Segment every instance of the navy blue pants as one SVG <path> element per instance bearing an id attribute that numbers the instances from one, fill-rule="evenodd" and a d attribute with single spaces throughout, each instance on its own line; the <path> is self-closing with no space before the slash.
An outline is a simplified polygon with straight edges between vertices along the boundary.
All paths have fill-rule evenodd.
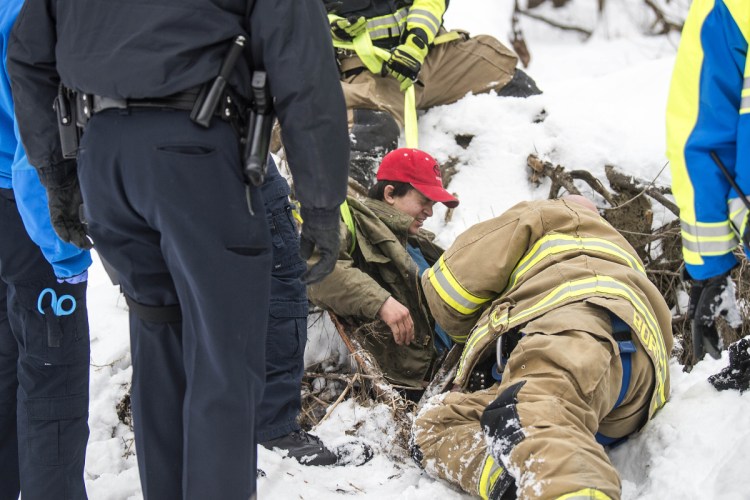
<path id="1" fill-rule="evenodd" d="M 150 321 L 130 311 L 131 351 L 133 364 L 132 401 L 137 457 L 143 493 L 146 499 L 247 499 L 255 492 L 256 454 L 254 433 L 255 411 L 262 395 L 265 375 L 265 343 L 268 313 L 271 264 L 270 237 L 259 189 L 250 189 L 251 213 L 241 172 L 239 142 L 231 126 L 217 118 L 208 130 L 193 124 L 185 111 L 136 108 L 129 110 L 107 110 L 92 117 L 82 138 L 78 162 L 79 176 L 90 232 L 98 251 L 116 270 L 123 292 L 140 305 L 159 307 L 179 304 L 182 319 L 169 322 Z"/>
<path id="2" fill-rule="evenodd" d="M 12 190 L 0 188 L 0 500 L 17 499 L 21 490 L 24 500 L 49 499 L 86 499 L 83 475 L 86 446 L 88 438 L 89 334 L 86 306 L 86 282 L 75 284 L 58 284 L 51 267 L 26 232 L 16 206 Z M 67 294 L 75 300 L 75 307 L 70 314 L 56 316 L 52 308 L 52 293 L 46 292 L 40 301 L 40 296 L 45 289 L 51 289 L 59 299 Z M 73 302 L 65 297 L 61 313 L 71 309 Z M 50 346 L 50 334 L 60 340 L 59 346 Z"/>
<path id="3" fill-rule="evenodd" d="M 307 326 L 308 304 L 305 285 L 300 278 L 306 268 L 306 264 L 299 255 L 299 238 L 288 197 L 290 190 L 286 181 L 278 172 L 272 160 L 269 160 L 267 178 L 261 189 L 265 203 L 266 214 L 271 232 L 273 252 L 273 265 L 268 329 L 266 343 L 266 385 L 262 402 L 257 411 L 256 436 L 259 442 L 274 439 L 300 429 L 297 419 L 301 408 L 300 386 L 304 368 L 304 353 L 307 337 Z"/>

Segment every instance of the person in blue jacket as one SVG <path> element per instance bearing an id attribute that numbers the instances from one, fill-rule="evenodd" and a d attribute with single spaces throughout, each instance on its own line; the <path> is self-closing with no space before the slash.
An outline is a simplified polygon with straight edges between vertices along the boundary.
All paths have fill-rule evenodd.
<path id="1" fill-rule="evenodd" d="M 308 299 L 305 284 L 302 279 L 307 264 L 299 255 L 300 240 L 289 197 L 291 190 L 286 180 L 280 174 L 273 160 L 269 155 L 266 178 L 261 188 L 265 211 L 271 235 L 273 261 L 271 277 L 270 302 L 266 343 L 266 384 L 261 403 L 257 408 L 255 430 L 258 443 L 269 449 L 279 449 L 305 466 L 334 465 L 338 460 L 337 454 L 327 448 L 319 438 L 303 430 L 298 421 L 301 408 L 301 381 L 304 371 L 304 354 L 307 338 Z"/>
<path id="2" fill-rule="evenodd" d="M 674 195 L 680 210 L 682 249 L 687 277 L 691 282 L 690 302 L 688 314 L 691 321 L 695 357 L 700 360 L 706 352 L 717 359 L 723 346 L 715 326 L 715 318 L 720 314 L 732 314 L 737 311 L 734 301 L 734 290 L 729 273 L 738 263 L 733 250 L 743 241 L 746 255 L 750 255 L 750 231 L 748 227 L 748 199 L 742 197 L 750 193 L 750 69 L 747 56 L 750 27 L 750 2 L 735 0 L 695 0 L 692 4 L 685 23 L 674 69 L 667 107 L 667 152 L 670 162 Z"/>
<path id="3" fill-rule="evenodd" d="M 87 270 L 92 261 L 89 252 L 63 242 L 56 235 L 50 222 L 46 193 L 35 170 L 30 166 L 18 138 L 9 81 L 5 62 L 9 33 L 24 0 L 3 0 L 0 4 L 0 50 L 2 57 L 0 80 L 0 463 L 0 499 L 16 499 L 21 492 L 24 500 L 47 499 L 86 499 L 83 471 L 88 434 L 89 366 L 89 333 L 86 304 Z"/>

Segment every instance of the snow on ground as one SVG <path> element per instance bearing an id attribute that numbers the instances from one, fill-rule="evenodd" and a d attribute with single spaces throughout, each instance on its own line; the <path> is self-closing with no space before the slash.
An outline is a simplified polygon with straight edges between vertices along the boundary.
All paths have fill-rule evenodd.
<path id="1" fill-rule="evenodd" d="M 434 109 L 420 117 L 420 147 L 444 162 L 450 155 L 459 159 L 459 170 L 449 187 L 463 200 L 449 223 L 442 222 L 446 211 L 439 207 L 426 227 L 439 233 L 439 244 L 449 245 L 456 235 L 472 224 L 496 215 L 521 200 L 547 198 L 548 184 L 535 187 L 528 182 L 524 163 L 529 152 L 570 168 L 587 169 L 600 176 L 606 163 L 640 177 L 668 185 L 670 177 L 665 158 L 664 109 L 678 37 L 652 37 L 639 34 L 638 27 L 648 24 L 639 0 L 608 0 L 611 9 L 598 25 L 593 0 L 575 0 L 575 6 L 560 14 L 547 9 L 546 13 L 575 19 L 596 32 L 585 43 L 577 34 L 555 30 L 526 18 L 520 19 L 533 60 L 528 70 L 545 94 L 525 100 L 484 95 L 467 97 L 452 105 Z M 609 454 L 623 480 L 623 499 L 750 499 L 750 394 L 718 393 L 705 380 L 727 364 L 726 352 L 721 360 L 705 359 L 688 375 L 674 359 L 671 364 L 672 390 L 671 400 L 641 432 Z M 258 480 L 260 499 L 324 499 L 352 495 L 376 499 L 456 499 L 471 498 L 446 483 L 427 478 L 400 449 L 394 448 L 390 439 L 395 430 L 385 407 L 366 408 L 347 401 L 340 404 L 315 431 L 330 446 L 344 445 L 356 438 L 368 443 L 376 452 L 375 458 L 361 467 L 307 468 L 266 449 L 259 450 L 259 465 L 267 475 Z M 87 455 L 86 477 L 89 497 L 94 500 L 141 499 L 132 432 L 118 420 L 115 407 L 122 397 L 131 376 L 127 316 L 124 304 L 97 261 L 90 272 L 89 307 L 92 341 L 90 437 Z M 474 34 L 489 33 L 507 43 L 512 0 L 473 0 L 469 2 L 452 2 L 445 23 L 450 28 L 466 28 Z M 330 323 L 320 320 L 312 323 L 306 360 L 307 364 L 328 358 L 341 359 L 345 354 Z M 453 140 L 456 134 L 475 135 L 465 150 Z M 678 7 L 687 1 L 673 1 Z"/>

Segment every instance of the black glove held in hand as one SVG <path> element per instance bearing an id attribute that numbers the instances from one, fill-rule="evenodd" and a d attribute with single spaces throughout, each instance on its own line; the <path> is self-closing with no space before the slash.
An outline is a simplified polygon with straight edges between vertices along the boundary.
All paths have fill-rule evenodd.
<path id="1" fill-rule="evenodd" d="M 691 326 L 693 346 L 693 351 L 696 361 L 701 360 L 706 352 L 715 359 L 719 359 L 721 355 L 721 339 L 715 323 L 716 318 L 721 315 L 727 315 L 731 308 L 737 308 L 733 293 L 730 289 L 723 299 L 722 295 L 730 285 L 730 278 L 728 273 L 704 280 L 693 280 L 691 285 L 688 312 L 688 317 L 691 321 Z"/>
<path id="2" fill-rule="evenodd" d="M 745 337 L 730 345 L 728 349 L 729 359 L 729 365 L 716 374 L 709 377 L 708 381 L 719 391 L 730 389 L 738 390 L 742 393 L 750 388 L 750 337 Z"/>
<path id="3" fill-rule="evenodd" d="M 338 259 L 340 244 L 340 209 L 307 209 L 302 205 L 301 214 L 303 220 L 300 245 L 300 256 L 307 261 L 316 249 L 320 259 L 303 274 L 302 279 L 306 284 L 313 284 L 321 280 L 331 273 Z"/>
<path id="4" fill-rule="evenodd" d="M 80 215 L 83 202 L 77 175 L 77 166 L 75 160 L 66 160 L 54 166 L 38 169 L 40 180 L 47 192 L 51 224 L 60 239 L 83 249 L 91 249 L 94 245 L 88 237 Z"/>

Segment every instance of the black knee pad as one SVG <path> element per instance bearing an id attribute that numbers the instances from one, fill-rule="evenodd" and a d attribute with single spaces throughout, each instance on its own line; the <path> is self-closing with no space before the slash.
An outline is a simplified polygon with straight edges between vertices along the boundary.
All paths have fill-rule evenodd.
<path id="1" fill-rule="evenodd" d="M 523 98 L 542 93 L 532 78 L 521 69 L 516 69 L 512 78 L 508 84 L 498 91 L 498 95 L 501 96 L 522 97 Z"/>
<path id="2" fill-rule="evenodd" d="M 487 436 L 495 443 L 489 449 L 490 455 L 499 460 L 500 456 L 509 454 L 513 447 L 523 440 L 524 436 L 516 406 L 518 402 L 517 396 L 526 381 L 522 381 L 508 387 L 500 394 L 496 400 L 486 407 L 480 420 L 482 429 Z"/>
<path id="3" fill-rule="evenodd" d="M 377 170 L 382 159 L 387 153 L 397 148 L 400 131 L 400 127 L 393 117 L 386 112 L 367 109 L 353 109 L 353 125 L 350 133 L 351 151 L 350 176 L 367 189 L 374 184 Z"/>
<path id="4" fill-rule="evenodd" d="M 422 466 L 422 461 L 424 457 L 421 449 L 414 439 L 413 433 L 409 441 L 409 451 L 411 457 L 420 469 L 424 469 L 423 464 Z"/>

